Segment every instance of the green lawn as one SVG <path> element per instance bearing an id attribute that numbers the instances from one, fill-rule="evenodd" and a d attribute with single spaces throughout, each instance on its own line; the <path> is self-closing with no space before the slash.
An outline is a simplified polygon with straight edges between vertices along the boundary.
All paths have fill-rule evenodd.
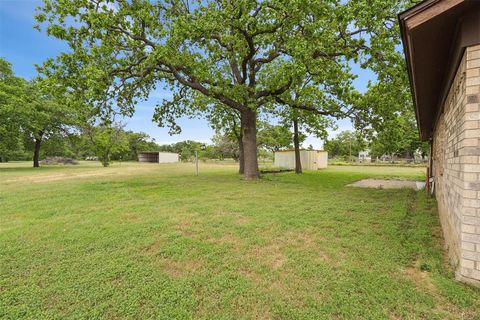
<path id="1" fill-rule="evenodd" d="M 292 173 L 265 176 L 258 182 L 241 181 L 233 165 L 200 164 L 200 176 L 194 177 L 194 164 L 161 165 L 125 163 L 107 168 L 91 163 L 68 167 L 56 166 L 34 170 L 21 163 L 0 164 L 0 319 L 43 319 L 62 318 L 89 319 L 146 318 L 167 319 L 480 319 L 480 290 L 455 282 L 442 251 L 442 240 L 434 202 L 422 193 L 406 189 L 398 190 L 365 189 L 346 187 L 352 181 L 373 176 L 423 180 L 424 168 L 368 167 L 335 167 L 298 176 Z"/>

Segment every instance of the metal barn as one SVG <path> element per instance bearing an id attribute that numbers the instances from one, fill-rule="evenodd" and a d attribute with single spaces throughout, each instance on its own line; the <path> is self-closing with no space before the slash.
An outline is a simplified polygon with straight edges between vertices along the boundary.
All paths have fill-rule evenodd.
<path id="1" fill-rule="evenodd" d="M 163 152 L 140 152 L 138 155 L 138 161 L 140 162 L 151 163 L 174 163 L 179 162 L 179 156 L 177 153 Z"/>
<path id="2" fill-rule="evenodd" d="M 325 168 L 327 168 L 328 160 L 328 152 L 321 150 L 300 150 L 300 156 L 301 160 L 302 168 L 306 170 L 315 170 Z M 275 167 L 291 169 L 295 168 L 295 150 L 286 150 L 284 151 L 276 151 L 274 154 L 274 163 Z"/>

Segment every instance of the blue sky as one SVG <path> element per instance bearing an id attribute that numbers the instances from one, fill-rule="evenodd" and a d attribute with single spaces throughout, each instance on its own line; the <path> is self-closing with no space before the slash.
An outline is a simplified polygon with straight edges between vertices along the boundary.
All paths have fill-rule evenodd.
<path id="1" fill-rule="evenodd" d="M 15 73 L 19 76 L 29 79 L 36 75 L 35 64 L 41 64 L 45 59 L 55 56 L 66 48 L 64 43 L 56 39 L 49 37 L 44 33 L 33 29 L 35 8 L 41 4 L 41 0 L 0 0 L 0 56 L 12 63 Z M 167 128 L 160 128 L 151 120 L 155 104 L 165 98 L 171 98 L 171 93 L 167 91 L 157 91 L 152 93 L 148 101 L 141 102 L 137 105 L 135 115 L 131 118 L 125 118 L 126 128 L 135 131 L 146 132 L 159 143 L 170 143 L 189 139 L 204 142 L 209 142 L 214 133 L 205 120 L 201 119 L 190 119 L 184 118 L 178 119 L 183 131 L 180 135 L 169 136 Z M 368 81 L 374 77 L 372 73 L 353 66 L 354 70 L 359 76 L 355 82 L 357 89 L 364 91 Z M 337 131 L 330 131 L 330 137 L 335 136 L 338 132 L 352 128 L 349 121 L 339 121 Z M 303 146 L 311 145 L 317 148 L 321 148 L 324 142 L 314 137 L 308 137 Z"/>

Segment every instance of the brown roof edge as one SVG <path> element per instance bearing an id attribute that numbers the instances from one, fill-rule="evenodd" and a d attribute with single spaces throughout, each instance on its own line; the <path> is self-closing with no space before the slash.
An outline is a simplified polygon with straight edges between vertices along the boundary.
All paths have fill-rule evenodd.
<path id="1" fill-rule="evenodd" d="M 411 94 L 414 107 L 415 115 L 420 136 L 421 140 L 429 140 L 429 133 L 422 130 L 422 126 L 420 122 L 419 108 L 417 103 L 415 85 L 412 67 L 410 44 L 407 32 L 406 20 L 424 10 L 434 5 L 441 0 L 426 0 L 421 2 L 410 8 L 409 8 L 398 14 L 398 18 L 403 46 L 403 50 L 406 61 L 407 71 L 409 79 L 410 87 Z"/>
<path id="2" fill-rule="evenodd" d="M 422 140 L 430 140 L 436 121 L 442 111 L 444 102 L 459 62 L 459 54 L 463 53 L 463 49 L 467 46 L 480 42 L 480 32 L 476 33 L 470 21 L 468 26 L 464 26 L 464 20 L 474 20 L 478 18 L 463 19 L 474 14 L 476 9 L 480 7 L 480 0 L 426 0 L 398 14 L 398 18 L 405 57 L 416 118 Z M 447 34 L 443 34 L 440 38 L 434 34 L 435 30 L 449 30 Z M 442 54 L 436 54 L 441 47 Z"/>
<path id="3" fill-rule="evenodd" d="M 425 0 L 409 8 L 398 14 L 399 21 L 400 20 L 405 20 L 421 11 L 433 5 L 442 0 Z"/>
<path id="4" fill-rule="evenodd" d="M 410 86 L 410 90 L 414 108 L 417 125 L 419 129 L 420 138 L 422 139 L 422 134 L 420 128 L 420 117 L 419 117 L 415 94 L 414 87 L 413 76 L 412 74 L 409 50 L 405 22 L 405 18 L 406 10 L 398 15 L 398 19 L 399 23 L 401 36 L 402 40 L 404 57 L 405 57 L 407 70 Z"/>

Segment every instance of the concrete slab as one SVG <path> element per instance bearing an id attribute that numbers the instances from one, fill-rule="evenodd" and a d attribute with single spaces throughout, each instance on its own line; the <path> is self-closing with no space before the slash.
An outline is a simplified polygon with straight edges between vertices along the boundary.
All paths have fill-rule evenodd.
<path id="1" fill-rule="evenodd" d="M 378 179 L 366 179 L 358 181 L 351 184 L 347 185 L 352 187 L 373 188 L 395 189 L 398 188 L 410 188 L 416 190 L 420 190 L 425 187 L 425 183 L 421 181 L 394 180 Z"/>

